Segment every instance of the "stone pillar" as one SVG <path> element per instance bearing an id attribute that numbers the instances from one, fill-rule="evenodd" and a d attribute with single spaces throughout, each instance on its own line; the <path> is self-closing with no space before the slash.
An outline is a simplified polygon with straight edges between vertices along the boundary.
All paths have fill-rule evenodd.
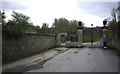
<path id="1" fill-rule="evenodd" d="M 83 32 L 82 28 L 78 28 L 78 47 L 82 47 L 83 37 Z"/>
<path id="2" fill-rule="evenodd" d="M 57 36 L 57 46 L 60 46 L 60 36 Z"/>
<path id="3" fill-rule="evenodd" d="M 107 27 L 105 25 L 102 29 L 102 33 L 104 36 L 107 32 Z"/>
<path id="4" fill-rule="evenodd" d="M 107 25 L 106 27 L 107 22 L 106 18 L 103 22 L 103 25 L 105 26 L 102 27 L 103 31 L 103 35 L 106 34 L 107 30 Z"/>

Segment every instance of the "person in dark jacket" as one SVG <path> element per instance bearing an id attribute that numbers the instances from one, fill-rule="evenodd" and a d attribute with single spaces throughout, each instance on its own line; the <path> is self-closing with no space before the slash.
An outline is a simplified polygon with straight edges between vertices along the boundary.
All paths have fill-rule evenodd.
<path id="1" fill-rule="evenodd" d="M 106 35 L 104 35 L 103 40 L 103 47 L 106 48 L 107 48 L 108 37 L 107 39 Z"/>

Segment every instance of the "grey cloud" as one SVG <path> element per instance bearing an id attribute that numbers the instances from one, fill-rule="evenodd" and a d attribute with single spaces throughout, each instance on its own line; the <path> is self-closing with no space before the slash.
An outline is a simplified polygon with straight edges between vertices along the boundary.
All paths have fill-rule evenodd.
<path id="1" fill-rule="evenodd" d="M 82 2 L 78 3 L 78 8 L 83 9 L 85 13 L 86 13 L 94 15 L 101 17 L 104 17 L 110 15 L 113 8 L 117 8 L 118 4 L 117 6 L 118 3 L 116 2 L 83 2 L 81 3 Z"/>
<path id="2" fill-rule="evenodd" d="M 5 10 L 21 10 L 26 9 L 28 8 L 16 2 L 2 2 L 2 9 Z"/>

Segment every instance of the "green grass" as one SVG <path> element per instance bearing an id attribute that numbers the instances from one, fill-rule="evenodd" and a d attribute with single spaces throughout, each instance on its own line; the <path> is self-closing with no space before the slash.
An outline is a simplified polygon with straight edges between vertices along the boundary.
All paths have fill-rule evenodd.
<path id="1" fill-rule="evenodd" d="M 84 43 L 89 42 L 91 42 L 91 37 L 84 37 L 84 41 L 83 39 Z M 100 37 L 93 37 L 92 41 L 93 39 L 93 42 L 95 42 L 101 39 Z"/>
<path id="2" fill-rule="evenodd" d="M 65 40 L 61 40 L 61 43 L 66 43 L 66 41 Z"/>

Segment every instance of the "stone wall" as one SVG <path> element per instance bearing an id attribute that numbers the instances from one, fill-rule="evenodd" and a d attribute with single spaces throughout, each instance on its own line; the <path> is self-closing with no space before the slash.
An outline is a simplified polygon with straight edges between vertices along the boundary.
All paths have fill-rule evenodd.
<path id="1" fill-rule="evenodd" d="M 2 45 L 2 60 L 3 64 L 11 62 L 27 57 L 41 52 L 50 48 L 54 47 L 56 43 L 55 36 L 51 35 L 36 34 L 32 34 L 28 33 L 29 34 L 26 34 L 18 39 L 12 39 L 14 38 L 10 39 L 7 39 L 5 38 L 6 34 L 5 37 L 3 34 Z"/>

